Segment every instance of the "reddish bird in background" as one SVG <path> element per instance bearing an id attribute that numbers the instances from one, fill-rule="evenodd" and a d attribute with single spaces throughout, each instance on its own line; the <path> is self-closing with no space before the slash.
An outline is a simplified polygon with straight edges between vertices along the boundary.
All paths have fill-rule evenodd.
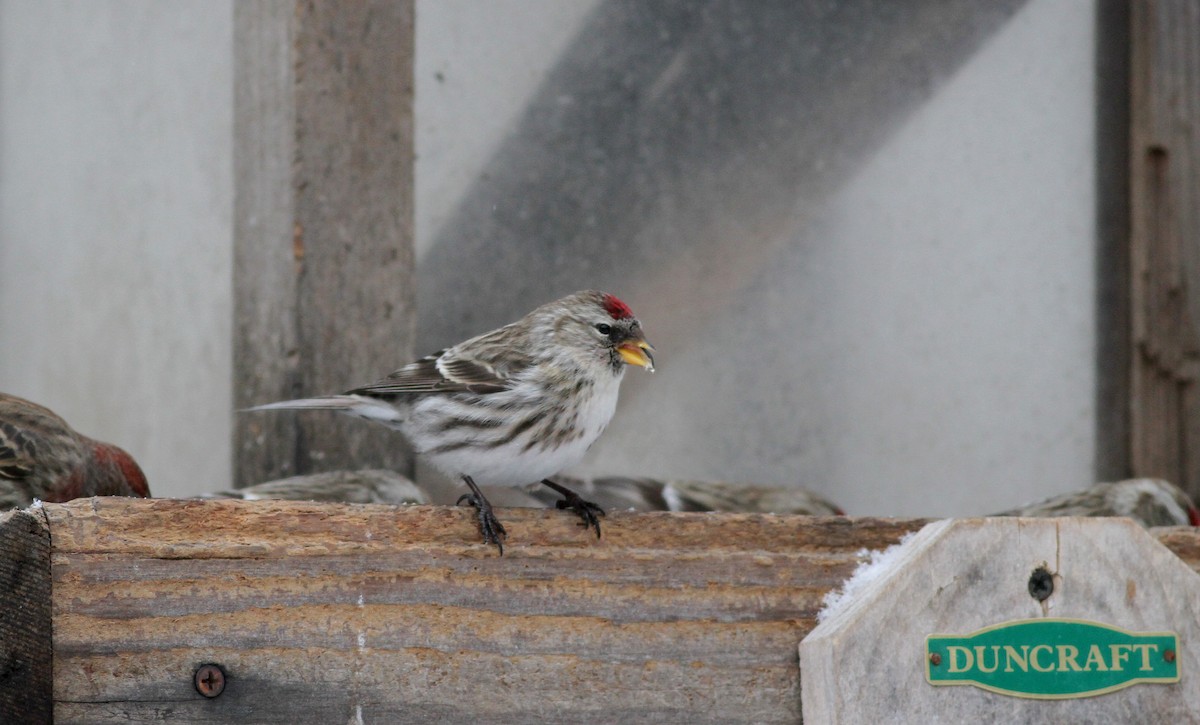
<path id="1" fill-rule="evenodd" d="M 629 306 L 611 294 L 585 290 L 538 307 L 518 321 L 470 339 L 402 367 L 382 380 L 336 395 L 271 403 L 250 410 L 335 410 L 397 429 L 410 441 L 417 454 L 450 476 L 464 480 L 471 492 L 461 497 L 476 508 L 483 541 L 496 545 L 502 555 L 505 532 L 479 486 L 517 486 L 540 481 L 563 496 L 556 507 L 574 511 L 599 537 L 601 508 L 547 478 L 578 463 L 607 426 L 615 410 L 619 388 L 627 364 L 654 371 L 650 345 Z"/>
<path id="2" fill-rule="evenodd" d="M 47 408 L 9 394 L 0 393 L 0 510 L 29 506 L 36 499 L 47 502 L 64 502 L 76 498 L 101 495 L 150 497 L 149 489 L 143 472 L 131 456 L 120 448 L 85 436 L 75 431 L 60 417 Z"/>

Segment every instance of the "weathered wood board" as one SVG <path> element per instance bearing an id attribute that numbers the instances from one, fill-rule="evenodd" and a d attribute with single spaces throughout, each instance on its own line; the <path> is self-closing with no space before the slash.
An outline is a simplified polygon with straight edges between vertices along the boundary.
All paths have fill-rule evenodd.
<path id="1" fill-rule="evenodd" d="M 1200 4 L 1195 0 L 1160 0 L 1129 3 L 1131 29 L 1130 236 L 1132 310 L 1131 455 L 1134 476 L 1167 478 L 1196 498 L 1200 493 L 1200 399 L 1200 245 L 1200 41 Z"/>
<path id="2" fill-rule="evenodd" d="M 1079 518 L 1045 519 L 996 518 L 935 521 L 898 549 L 845 605 L 832 610 L 800 645 L 801 667 L 805 674 L 804 716 L 818 722 L 911 722 L 934 723 L 987 722 L 1041 723 L 1106 722 L 1172 723 L 1195 722 L 1200 709 L 1200 684 L 1194 679 L 1200 665 L 1200 577 L 1174 554 L 1129 520 Z M 967 635 L 1015 621 L 1048 619 L 1093 621 L 1132 632 L 1171 632 L 1178 635 L 1178 650 L 1169 649 L 1169 662 L 1178 662 L 1179 682 L 1136 684 L 1114 691 L 1112 683 L 1090 689 L 1103 694 L 1065 699 L 1026 699 L 1041 691 L 1023 690 L 1001 694 L 967 685 L 935 686 L 927 681 L 927 667 L 940 666 L 952 672 L 966 661 L 926 663 L 926 638 L 931 635 Z M 1111 666 L 1101 659 L 1081 665 L 1060 649 L 1049 667 L 1030 659 L 1044 686 L 1089 671 L 1097 675 L 1123 670 L 1115 657 Z M 1041 566 L 1048 581 L 1041 600 L 1032 596 L 1031 574 Z M 1028 671 L 1029 665 L 1007 663 L 1003 672 Z M 1127 683 L 1138 677 L 1140 662 L 1120 682 Z"/>
<path id="3" fill-rule="evenodd" d="M 365 0 L 349 3 L 280 0 L 234 3 L 234 239 L 233 302 L 234 406 L 239 409 L 280 400 L 338 392 L 378 379 L 411 359 L 415 310 L 413 238 L 413 0 Z M 248 413 L 234 417 L 234 477 L 239 486 L 315 471 L 377 466 L 406 472 L 410 456 L 394 432 L 334 414 Z"/>
<path id="4" fill-rule="evenodd" d="M 49 723 L 52 712 L 51 685 L 52 646 L 51 633 L 51 616 L 50 541 L 48 529 L 42 516 L 35 512 L 14 511 L 0 514 L 0 723 Z"/>
<path id="5" fill-rule="evenodd" d="M 33 584 L 1 591 L 6 612 L 33 612 L 24 625 L 10 617 L 3 635 L 6 657 L 22 637 L 32 678 L 0 679 L 0 721 L 47 722 L 52 705 L 56 722 L 429 722 L 799 722 L 801 677 L 796 645 L 812 629 L 824 596 L 842 583 L 873 549 L 887 548 L 925 521 L 730 514 L 610 513 L 599 541 L 579 528 L 570 513 L 527 508 L 498 512 L 511 533 L 504 558 L 478 542 L 472 511 L 463 508 L 218 500 L 186 501 L 105 498 L 46 505 L 0 523 L 7 577 Z M 1200 569 L 1200 535 L 1182 526 L 1153 532 L 1192 569 Z M 223 665 L 229 678 L 221 695 L 209 700 L 195 691 L 193 674 L 205 662 Z"/>
<path id="6" fill-rule="evenodd" d="M 865 548 L 886 548 L 923 521 L 747 515 L 609 513 L 600 541 L 579 527 L 571 513 L 530 508 L 498 511 L 510 534 L 503 558 L 481 543 L 469 508 L 276 502 L 91 499 L 44 507 L 52 536 L 55 716 L 61 723 L 144 720 L 258 723 L 340 722 L 797 722 L 801 716 L 797 643 L 811 629 L 824 594 L 851 574 Z M 208 661 L 221 664 L 229 675 L 225 691 L 213 700 L 199 696 L 192 684 L 193 671 Z"/>

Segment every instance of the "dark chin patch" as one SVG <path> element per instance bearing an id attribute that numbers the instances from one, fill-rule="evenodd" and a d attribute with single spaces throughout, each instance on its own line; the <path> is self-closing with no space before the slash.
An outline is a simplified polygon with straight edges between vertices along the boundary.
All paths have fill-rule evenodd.
<path id="1" fill-rule="evenodd" d="M 620 373 L 623 369 L 625 362 L 617 351 L 615 347 L 610 349 L 609 353 L 610 361 L 610 366 L 615 374 Z"/>

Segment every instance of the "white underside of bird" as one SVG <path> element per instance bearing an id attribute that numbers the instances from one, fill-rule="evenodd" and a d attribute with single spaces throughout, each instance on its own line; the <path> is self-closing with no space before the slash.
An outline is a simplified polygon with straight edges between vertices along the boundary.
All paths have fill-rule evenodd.
<path id="1" fill-rule="evenodd" d="M 544 394 L 534 382 L 520 381 L 510 389 L 481 396 L 466 393 L 434 396 L 417 396 L 412 400 L 397 404 L 361 395 L 341 395 L 292 400 L 257 406 L 250 410 L 334 410 L 395 429 L 414 443 L 414 451 L 431 465 L 454 479 L 468 474 L 481 486 L 516 486 L 537 482 L 578 464 L 606 428 L 614 415 L 623 372 L 599 375 L 574 412 L 561 411 L 560 415 L 572 415 L 574 433 L 570 438 L 553 439 L 550 432 L 557 426 L 551 414 L 505 441 L 505 431 L 487 425 L 478 406 L 482 399 L 490 410 L 522 409 Z M 446 420 L 477 421 L 481 426 L 465 437 L 461 430 L 441 430 Z"/>

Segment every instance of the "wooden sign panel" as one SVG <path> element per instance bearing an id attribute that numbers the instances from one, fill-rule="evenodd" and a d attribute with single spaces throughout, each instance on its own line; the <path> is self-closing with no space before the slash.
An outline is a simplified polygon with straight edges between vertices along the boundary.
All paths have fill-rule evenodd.
<path id="1" fill-rule="evenodd" d="M 1125 519 L 968 519 L 932 522 L 865 574 L 868 580 L 848 583 L 856 592 L 832 606 L 800 646 L 803 714 L 806 722 L 1187 722 L 1200 710 L 1200 625 L 1200 576 L 1140 527 Z"/>

